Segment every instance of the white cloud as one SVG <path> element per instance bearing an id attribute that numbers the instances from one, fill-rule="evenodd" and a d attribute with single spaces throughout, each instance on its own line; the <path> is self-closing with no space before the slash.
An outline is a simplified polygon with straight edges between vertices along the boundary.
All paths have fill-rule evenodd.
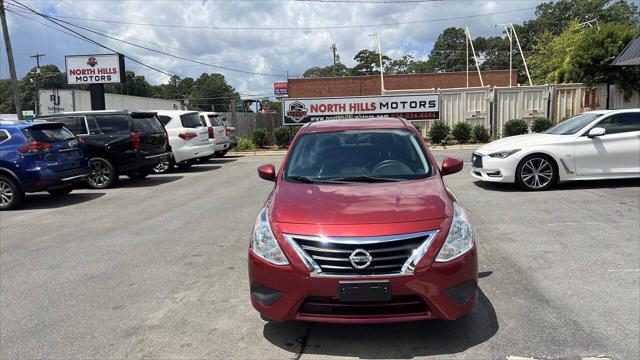
<path id="1" fill-rule="evenodd" d="M 494 25 L 509 22 L 518 23 L 533 17 L 534 9 L 480 17 L 398 26 L 320 30 L 271 30 L 267 31 L 192 29 L 123 25 L 66 19 L 142 45 L 212 64 L 254 72 L 283 75 L 279 77 L 244 74 L 200 65 L 147 51 L 91 34 L 87 36 L 134 58 L 179 75 L 196 77 L 205 72 L 221 72 L 239 92 L 252 94 L 269 92 L 274 81 L 284 80 L 287 70 L 293 76 L 312 66 L 327 66 L 333 61 L 329 46 L 335 41 L 343 63 L 352 66 L 354 53 L 364 48 L 374 49 L 375 44 L 369 33 L 381 32 L 383 52 L 397 58 L 408 52 L 423 59 L 442 30 L 450 26 L 469 26 L 474 36 L 489 36 L 502 34 Z M 247 27 L 308 27 L 407 22 L 429 19 L 449 18 L 535 7 L 539 1 L 461 1 L 389 4 L 345 3 L 321 3 L 278 1 L 79 1 L 63 0 L 55 2 L 30 1 L 24 3 L 53 16 L 59 15 L 86 18 L 108 19 L 128 22 L 202 26 Z M 10 13 L 9 18 L 18 73 L 22 75 L 35 64 L 28 56 L 36 52 L 47 53 L 44 62 L 64 66 L 64 55 L 106 51 Z M 166 76 L 130 62 L 126 65 L 154 83 L 166 81 Z M 6 60 L 3 55 L 0 74 L 7 77 Z"/>

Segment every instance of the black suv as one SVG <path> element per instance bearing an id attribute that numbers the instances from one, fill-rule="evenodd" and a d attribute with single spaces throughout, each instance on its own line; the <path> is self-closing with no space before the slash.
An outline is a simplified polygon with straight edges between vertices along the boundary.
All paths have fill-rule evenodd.
<path id="1" fill-rule="evenodd" d="M 63 123 L 65 127 L 84 140 L 86 151 L 91 161 L 92 171 L 85 181 L 91 188 L 100 189 L 110 187 L 116 183 L 120 174 L 125 174 L 132 179 L 141 179 L 148 175 L 160 160 L 170 155 L 167 133 L 157 117 L 155 112 L 122 110 L 124 111 L 93 111 L 64 113 L 43 116 L 39 118 Z"/>

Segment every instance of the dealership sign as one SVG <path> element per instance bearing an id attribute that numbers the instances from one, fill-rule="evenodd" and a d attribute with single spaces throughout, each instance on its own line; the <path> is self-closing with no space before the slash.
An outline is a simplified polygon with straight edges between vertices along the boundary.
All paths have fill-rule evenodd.
<path id="1" fill-rule="evenodd" d="M 294 125 L 317 121 L 337 119 L 375 117 L 396 117 L 411 120 L 439 120 L 439 94 L 425 94 L 421 95 L 409 95 L 362 97 L 328 98 L 304 99 L 283 99 L 283 124 L 288 125 Z"/>
<path id="2" fill-rule="evenodd" d="M 274 95 L 277 97 L 284 97 L 288 96 L 288 82 L 275 82 L 274 85 Z"/>
<path id="3" fill-rule="evenodd" d="M 124 57 L 120 54 L 103 54 L 99 55 L 81 55 L 65 56 L 65 62 L 67 79 L 68 85 L 101 84 L 125 83 L 125 76 Z"/>

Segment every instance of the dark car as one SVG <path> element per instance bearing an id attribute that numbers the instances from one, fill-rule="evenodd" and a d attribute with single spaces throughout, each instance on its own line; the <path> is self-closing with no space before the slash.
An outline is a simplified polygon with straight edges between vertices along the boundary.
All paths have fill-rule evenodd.
<path id="1" fill-rule="evenodd" d="M 92 188 L 100 189 L 110 187 L 116 183 L 120 174 L 124 174 L 133 179 L 140 179 L 146 177 L 162 158 L 169 156 L 167 134 L 157 117 L 155 112 L 122 110 L 124 111 L 94 111 L 65 113 L 46 116 L 40 118 L 59 122 L 85 141 L 86 150 L 91 161 L 92 171 L 86 182 Z"/>
<path id="2" fill-rule="evenodd" d="M 65 195 L 73 190 L 73 182 L 83 180 L 89 175 L 91 168 L 88 159 L 83 150 L 82 141 L 64 128 L 62 123 L 32 121 L 28 122 L 6 122 L 0 121 L 0 210 L 8 210 L 18 207 L 24 199 L 24 194 L 28 192 L 47 191 L 51 194 L 57 196 Z"/>

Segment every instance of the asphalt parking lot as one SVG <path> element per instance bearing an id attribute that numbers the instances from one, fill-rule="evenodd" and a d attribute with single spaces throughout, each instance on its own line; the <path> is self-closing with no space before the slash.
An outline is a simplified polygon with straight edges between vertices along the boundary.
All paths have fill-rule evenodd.
<path id="1" fill-rule="evenodd" d="M 436 321 L 393 325 L 339 325 L 264 322 L 250 305 L 247 278 L 246 253 L 252 224 L 273 184 L 257 178 L 256 167 L 265 162 L 280 163 L 282 156 L 228 156 L 187 170 L 136 181 L 122 179 L 119 188 L 97 191 L 79 189 L 65 198 L 52 198 L 45 194 L 29 196 L 22 210 L 0 213 L 0 358 L 256 358 L 299 359 L 332 357 L 408 359 L 426 357 L 477 359 L 504 359 L 508 356 L 570 359 L 602 356 L 620 359 L 637 358 L 640 350 L 640 183 L 636 180 L 563 184 L 545 193 L 524 193 L 512 186 L 482 184 L 468 175 L 468 162 L 463 172 L 447 177 L 446 182 L 472 216 L 480 257 L 480 301 L 471 314 L 455 322 Z M 436 151 L 439 160 L 448 154 L 470 158 L 470 151 Z"/>

